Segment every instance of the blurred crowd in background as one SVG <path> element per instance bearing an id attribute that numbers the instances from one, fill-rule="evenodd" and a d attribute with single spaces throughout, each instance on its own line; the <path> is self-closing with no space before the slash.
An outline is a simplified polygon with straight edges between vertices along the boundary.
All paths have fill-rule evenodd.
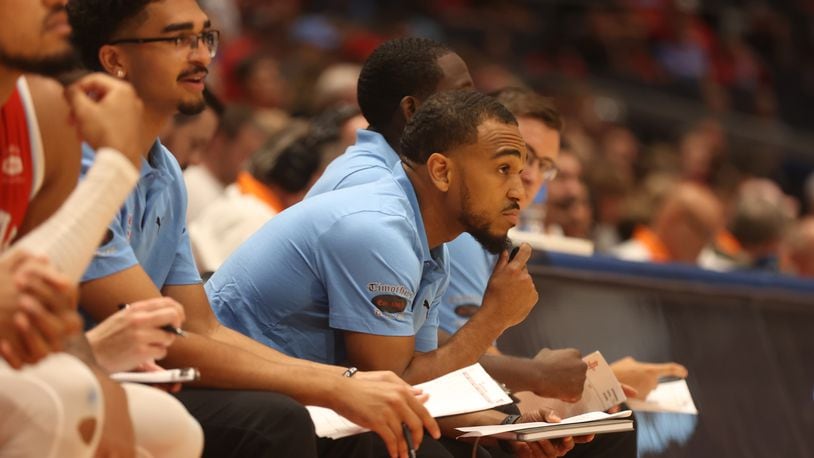
<path id="1" fill-rule="evenodd" d="M 301 200 L 322 169 L 355 140 L 355 129 L 367 126 L 356 105 L 356 82 L 363 60 L 384 40 L 401 36 L 424 36 L 447 44 L 465 60 L 478 89 L 488 92 L 510 86 L 528 86 L 553 99 L 565 120 L 557 177 L 524 216 L 521 229 L 592 240 L 596 251 L 634 260 L 691 262 L 715 270 L 758 269 L 814 276 L 814 125 L 809 121 L 814 94 L 814 0 L 757 1 L 699 0 L 534 1 L 454 0 L 387 2 L 368 0 L 202 0 L 202 4 L 221 33 L 220 51 L 209 72 L 210 109 L 194 117 L 179 115 L 162 138 L 184 168 L 190 193 L 189 212 L 190 233 L 208 247 L 222 239 L 228 221 L 221 215 L 243 204 L 223 200 L 231 188 L 254 189 L 265 207 L 248 206 L 242 215 L 257 220 L 231 236 L 240 240 L 274 214 Z M 213 270 L 227 253 L 198 253 L 201 270 Z"/>

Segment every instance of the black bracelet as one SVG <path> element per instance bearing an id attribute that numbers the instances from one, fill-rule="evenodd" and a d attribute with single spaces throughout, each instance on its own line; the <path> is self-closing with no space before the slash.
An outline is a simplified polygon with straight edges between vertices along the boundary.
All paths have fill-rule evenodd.
<path id="1" fill-rule="evenodd" d="M 514 424 L 518 422 L 518 421 L 521 417 L 521 415 L 513 414 L 509 415 L 507 415 L 501 422 L 500 424 L 503 425 Z"/>
<path id="2" fill-rule="evenodd" d="M 343 374 L 344 377 L 348 377 L 349 378 L 354 376 L 358 371 L 359 370 L 355 367 L 349 367 Z"/>

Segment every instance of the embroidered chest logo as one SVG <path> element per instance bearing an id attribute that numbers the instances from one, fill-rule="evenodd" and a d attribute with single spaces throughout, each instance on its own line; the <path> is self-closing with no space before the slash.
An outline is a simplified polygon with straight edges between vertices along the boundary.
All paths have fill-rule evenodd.
<path id="1" fill-rule="evenodd" d="M 414 293 L 407 287 L 400 285 L 391 285 L 380 283 L 369 283 L 366 288 L 372 293 L 379 293 L 370 300 L 377 309 L 377 311 L 394 314 L 403 312 L 406 308 L 408 303 L 414 297 Z"/>
<path id="2" fill-rule="evenodd" d="M 23 172 L 23 161 L 20 154 L 20 148 L 16 145 L 8 145 L 8 152 L 9 156 L 4 159 L 2 163 L 2 172 L 6 175 L 11 177 L 19 175 Z"/>

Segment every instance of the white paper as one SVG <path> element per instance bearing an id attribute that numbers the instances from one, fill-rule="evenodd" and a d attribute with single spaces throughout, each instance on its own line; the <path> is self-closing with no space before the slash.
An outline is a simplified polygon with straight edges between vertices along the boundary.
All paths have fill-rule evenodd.
<path id="1" fill-rule="evenodd" d="M 595 421 L 630 417 L 632 413 L 630 410 L 626 410 L 611 414 L 603 412 L 590 412 L 564 419 L 560 423 L 538 422 L 520 423 L 505 425 L 493 425 L 470 427 L 461 427 L 456 429 L 465 433 L 461 437 L 475 437 L 488 436 L 508 432 L 518 431 L 526 429 L 535 428 L 558 425 L 584 423 Z"/>
<path id="2" fill-rule="evenodd" d="M 484 410 L 511 403 L 511 399 L 500 386 L 488 374 L 480 364 L 476 364 L 450 373 L 430 381 L 415 386 L 431 396 L 425 405 L 432 417 L 437 417 L 460 414 Z"/>
<path id="3" fill-rule="evenodd" d="M 593 411 L 606 411 L 612 407 L 620 404 L 627 399 L 620 384 L 614 375 L 613 371 L 599 351 L 596 351 L 582 358 L 588 366 L 585 384 L 580 402 L 568 403 L 557 399 L 545 398 L 545 407 L 552 409 L 562 417 L 569 417 Z"/>
<path id="4" fill-rule="evenodd" d="M 428 411 L 433 417 L 447 416 L 484 410 L 511 403 L 511 400 L 503 390 L 486 372 L 478 363 L 471 366 L 455 371 L 435 379 L 415 386 L 429 395 L 429 400 L 424 404 Z M 336 439 L 369 431 L 353 423 L 330 409 L 314 406 L 307 406 L 318 436 Z"/>
<path id="5" fill-rule="evenodd" d="M 628 404 L 632 410 L 639 411 L 662 412 L 683 413 L 697 415 L 698 413 L 685 379 L 673 381 L 660 383 L 653 391 L 651 391 L 645 400 L 628 399 Z"/>

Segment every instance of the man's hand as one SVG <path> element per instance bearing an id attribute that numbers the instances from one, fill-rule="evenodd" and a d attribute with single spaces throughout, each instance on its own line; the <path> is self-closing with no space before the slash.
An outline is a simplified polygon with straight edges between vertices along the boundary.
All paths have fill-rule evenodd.
<path id="1" fill-rule="evenodd" d="M 582 436 L 578 437 L 568 437 L 550 440 L 545 440 L 534 442 L 510 442 L 516 456 L 524 458 L 552 458 L 564 456 L 578 443 L 588 442 L 593 439 L 593 436 Z M 524 413 L 518 421 L 518 423 L 543 421 L 551 423 L 556 423 L 562 421 L 557 415 L 550 411 L 538 411 L 534 412 Z"/>
<path id="2" fill-rule="evenodd" d="M 76 311 L 77 288 L 65 277 L 51 267 L 46 258 L 32 256 L 18 251 L 0 260 L 0 333 L 0 355 L 13 367 L 18 369 L 24 364 L 33 364 L 53 352 L 63 350 L 66 338 L 79 332 L 81 328 L 81 319 Z"/>
<path id="3" fill-rule="evenodd" d="M 582 359 L 579 351 L 572 348 L 555 350 L 543 349 L 532 359 L 538 367 L 537 371 L 538 389 L 534 390 L 535 394 L 544 397 L 555 398 L 568 402 L 576 402 L 580 400 L 584 389 L 587 369 L 587 365 Z"/>
<path id="4" fill-rule="evenodd" d="M 422 405 L 428 399 L 428 395 L 421 393 L 403 381 L 392 372 L 379 371 L 375 372 L 358 372 L 353 378 L 344 378 L 341 382 L 340 392 L 344 394 L 337 397 L 338 406 L 333 407 L 336 411 L 350 420 L 377 433 L 383 440 L 391 457 L 408 458 L 407 444 L 403 435 L 402 424 L 406 424 L 411 433 L 413 445 L 417 450 L 423 437 L 423 429 L 426 428 L 434 438 L 440 438 L 440 430 L 435 420 Z"/>
<path id="5" fill-rule="evenodd" d="M 86 334 L 98 363 L 109 372 L 127 371 L 165 357 L 169 346 L 174 342 L 175 335 L 161 329 L 165 324 L 180 327 L 185 318 L 184 309 L 179 303 L 170 298 L 163 297 L 136 302 L 112 315 Z"/>
<path id="6" fill-rule="evenodd" d="M 130 84 L 101 73 L 93 73 L 82 78 L 67 88 L 65 94 L 81 137 L 95 149 L 110 147 L 119 151 L 134 163 L 140 170 L 143 150 L 139 147 L 143 113 L 144 109 L 143 104 Z"/>
<path id="7" fill-rule="evenodd" d="M 505 251 L 500 255 L 487 286 L 479 314 L 489 315 L 490 319 L 497 320 L 507 328 L 520 323 L 528 314 L 537 301 L 538 295 L 531 276 L 528 272 L 526 264 L 531 255 L 531 246 L 525 243 L 520 246 L 515 258 L 509 261 L 509 254 Z"/>
<path id="8" fill-rule="evenodd" d="M 629 356 L 613 362 L 610 366 L 619 382 L 628 385 L 637 391 L 637 395 L 634 397 L 644 400 L 648 395 L 658 384 L 658 380 L 663 377 L 673 377 L 686 378 L 688 371 L 684 366 L 673 362 L 657 364 L 651 363 L 644 363 L 637 361 Z"/>

